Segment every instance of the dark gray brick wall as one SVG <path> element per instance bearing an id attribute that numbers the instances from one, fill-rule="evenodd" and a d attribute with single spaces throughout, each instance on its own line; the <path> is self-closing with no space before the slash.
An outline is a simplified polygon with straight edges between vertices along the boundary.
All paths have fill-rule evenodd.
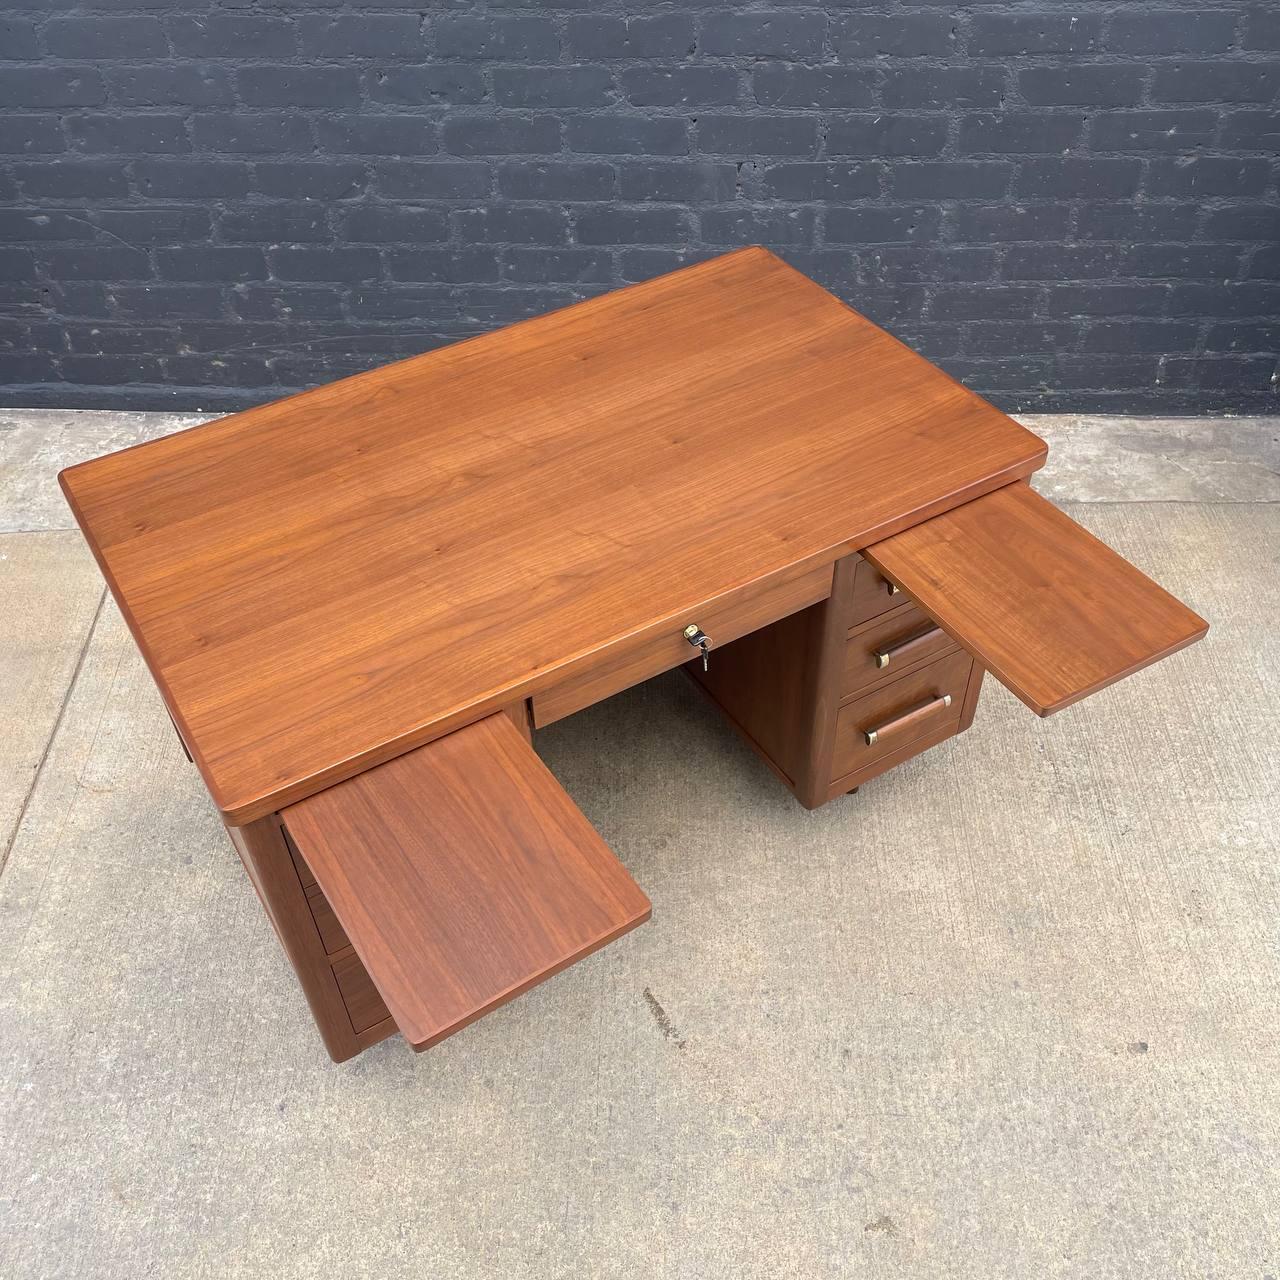
<path id="1" fill-rule="evenodd" d="M 1280 103 L 1280 13 L 1273 0 L 1084 0 L 1069 4 L 850 0 L 710 6 L 601 0 L 227 0 L 9 0 L 0 22 L 0 395 L 6 403 L 234 408 L 468 336 L 748 242 L 764 243 L 1005 408 L 1149 412 L 1272 410 L 1280 327 Z"/>

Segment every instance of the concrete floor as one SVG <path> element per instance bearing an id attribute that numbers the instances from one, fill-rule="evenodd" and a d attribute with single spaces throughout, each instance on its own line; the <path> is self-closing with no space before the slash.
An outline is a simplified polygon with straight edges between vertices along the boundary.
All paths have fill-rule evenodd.
<path id="1" fill-rule="evenodd" d="M 0 1275 L 7 1277 L 770 1277 L 1280 1277 L 1280 832 L 1275 708 L 1280 704 L 1280 422 L 1034 419 L 1055 448 L 1041 487 L 1212 621 L 1207 641 L 1047 722 L 990 682 L 972 732 L 816 814 L 803 812 L 678 677 L 655 680 L 541 733 L 538 749 L 654 900 L 653 922 L 419 1058 L 395 1040 L 336 1068 L 325 1057 L 282 954 L 51 479 L 58 466 L 182 425 L 169 415 L 0 411 L 0 938 Z"/>

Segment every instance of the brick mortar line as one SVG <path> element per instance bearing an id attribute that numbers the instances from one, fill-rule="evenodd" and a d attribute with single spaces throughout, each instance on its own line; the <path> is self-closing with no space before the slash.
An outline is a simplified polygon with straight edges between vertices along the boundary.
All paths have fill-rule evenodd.
<path id="1" fill-rule="evenodd" d="M 1255 334 L 1259 343 L 1274 310 L 1263 278 L 1270 269 L 1259 212 L 1276 205 L 1274 179 L 1258 170 L 1231 191 L 1228 171 L 1204 168 L 1216 193 L 1204 197 L 1189 181 L 1183 189 L 1151 192 L 1181 168 L 1181 160 L 1161 147 L 1120 151 L 1097 145 L 1106 118 L 1146 112 L 1203 129 L 1196 158 L 1240 167 L 1269 157 L 1260 137 L 1257 149 L 1241 146 L 1243 130 L 1272 112 L 1269 104 L 1239 100 L 1265 96 L 1257 86 L 1231 94 L 1211 79 L 1216 66 L 1256 76 L 1280 62 L 1280 50 L 1246 47 L 1276 42 L 1266 15 L 1233 3 L 1207 13 L 1175 3 L 1155 7 L 1181 22 L 1179 39 L 1200 46 L 1176 53 L 1108 48 L 1152 17 L 1083 2 L 1066 13 L 1003 4 L 957 15 L 919 4 L 831 14 L 817 5 L 732 11 L 721 5 L 664 9 L 618 21 L 626 10 L 604 2 L 592 13 L 467 11 L 407 14 L 403 9 L 51 15 L 37 9 L 32 31 L 147 34 L 164 53 L 153 60 L 118 59 L 101 78 L 94 62 L 73 57 L 47 57 L 45 73 L 83 76 L 101 101 L 60 112 L 46 105 L 17 118 L 53 126 L 64 148 L 69 130 L 74 149 L 14 161 L 25 200 L 54 213 L 80 211 L 76 193 L 54 199 L 38 195 L 43 174 L 80 165 L 85 189 L 95 162 L 102 172 L 118 164 L 133 194 L 96 195 L 83 189 L 98 230 L 33 244 L 36 282 L 49 304 L 3 322 L 19 343 L 57 323 L 65 325 L 61 355 L 76 363 L 56 366 L 66 377 L 143 369 L 144 353 L 93 351 L 83 331 L 91 323 L 115 333 L 161 321 L 142 303 L 148 288 L 175 302 L 186 291 L 187 316 L 171 322 L 184 333 L 212 332 L 217 325 L 284 323 L 263 302 L 273 288 L 287 305 L 325 290 L 335 309 L 310 326 L 308 353 L 316 349 L 315 324 L 345 326 L 354 344 L 399 322 L 398 315 L 375 316 L 376 298 L 448 305 L 435 327 L 457 332 L 511 318 L 525 299 L 534 310 L 703 255 L 709 248 L 769 237 L 786 253 L 836 274 L 833 286 L 908 336 L 929 334 L 932 347 L 971 369 L 1003 367 L 1004 377 L 1029 377 L 1063 355 L 1094 361 L 1099 374 L 1089 380 L 1100 396 L 1123 389 L 1114 382 L 1127 360 L 1130 371 L 1156 370 L 1135 394 L 1205 394 L 1163 385 L 1171 369 L 1186 382 L 1188 360 L 1205 360 L 1209 382 L 1233 367 L 1254 370 L 1269 356 L 1210 351 L 1226 334 Z M 190 245 L 135 243 L 110 229 L 108 215 L 151 200 L 147 172 L 175 181 L 201 165 L 220 165 L 226 194 L 200 198 L 213 217 L 206 240 L 250 275 L 265 277 L 246 286 L 197 277 L 214 275 L 179 252 Z M 622 201 L 618 197 L 640 142 L 608 152 L 573 150 L 575 120 L 667 124 L 681 135 L 660 149 L 683 146 L 686 155 L 656 159 L 670 173 L 679 165 L 735 166 L 733 197 L 723 202 L 692 185 L 683 200 Z M 375 122 L 424 121 L 422 155 L 408 163 L 472 166 L 485 173 L 475 193 L 450 199 L 403 194 L 383 170 L 397 162 L 354 147 L 351 156 L 333 156 L 341 135 L 325 135 L 363 109 Z M 247 191 L 265 165 L 307 163 L 328 150 L 330 164 L 350 165 L 360 194 L 327 209 L 315 231 L 296 248 L 276 248 L 289 242 L 287 222 L 271 227 L 271 214 L 287 217 L 279 191 Z M 889 160 L 841 154 L 834 131 L 879 112 L 904 120 L 946 120 L 946 138 Z M 1079 103 L 1029 104 L 1024 89 L 1065 57 L 1044 49 L 1006 54 L 993 41 L 1062 38 L 1078 19 L 1083 33 L 1070 57 L 1089 88 Z M 312 70 L 311 81 L 343 72 L 338 99 L 298 112 L 287 104 L 244 103 L 253 78 L 236 73 L 263 69 Z M 170 131 L 170 152 L 99 160 L 83 149 L 88 121 L 128 107 L 120 118 Z M 1055 352 L 1037 351 L 1033 340 L 1000 357 L 985 348 L 975 322 L 942 304 L 962 291 L 1004 304 L 986 322 L 1061 331 L 1065 336 Z M 613 197 L 611 206 L 507 187 L 507 178 L 540 164 L 607 165 L 614 170 L 594 201 Z M 965 150 L 965 123 L 981 116 L 1068 122 L 1065 169 L 1061 145 L 1047 146 L 1047 134 L 998 151 Z M 521 236 L 494 234 L 475 250 L 478 279 L 434 282 L 432 253 L 458 250 L 471 239 L 474 202 L 496 200 L 505 216 L 531 218 L 504 224 Z M 440 238 L 427 244 L 390 235 L 352 242 L 341 217 L 358 209 L 438 213 Z M 938 102 L 888 108 L 874 98 L 893 85 L 909 85 L 912 76 L 988 88 L 1000 100 L 939 112 Z M 810 121 L 809 137 L 765 148 L 780 153 L 741 161 L 736 149 L 703 151 L 705 122 L 725 117 L 746 131 L 744 150 L 757 151 L 761 138 L 751 132 L 785 121 Z M 532 128 L 551 120 L 550 149 L 475 154 L 439 124 Z M 223 102 L 141 103 L 129 78 L 207 69 Z M 380 88 L 380 70 L 457 77 L 456 96 L 481 100 L 417 107 L 385 100 L 396 91 Z M 1142 349 L 1147 338 L 1114 356 L 1086 351 L 1090 332 L 1112 333 L 1132 315 L 1134 325 L 1164 321 L 1185 345 L 1166 355 Z M 846 71 L 872 100 L 837 105 L 771 105 L 778 83 L 809 93 L 804 77 Z M 636 81 L 668 72 L 722 89 L 731 102 L 638 106 Z M 596 100 L 548 104 L 496 101 L 519 86 L 574 67 L 598 79 L 585 89 Z M 188 34 L 199 27 L 212 42 L 246 25 L 282 41 L 279 51 L 252 60 L 189 54 Z M 197 131 L 221 120 L 284 130 L 258 148 L 275 154 L 207 149 Z M 838 52 L 851 39 L 878 42 L 894 22 L 906 22 L 917 46 L 874 61 Z M 1010 208 L 1066 208 L 1058 229 L 1042 218 L 1010 243 L 991 203 L 1003 199 Z M 115 252 L 115 272 L 140 279 L 66 283 L 62 275 L 87 269 L 83 251 L 101 247 L 106 263 L 114 245 L 138 251 L 132 261 Z M 446 41 L 507 38 L 498 33 L 529 32 L 531 57 L 454 46 L 447 59 L 438 52 L 441 33 Z M 1063 188 L 1069 177 L 1036 193 L 1041 174 L 1112 175 L 1112 187 L 1084 200 Z M 325 46 L 345 31 L 393 37 L 384 51 L 347 54 Z M 1031 246 L 1066 263 L 1062 280 L 1021 280 Z M 913 280 L 892 259 L 906 229 L 933 277 Z M 648 46 L 609 58 L 599 35 L 626 27 Z M 1221 315 L 1178 315 L 1176 300 L 1199 286 Z M 148 367 L 168 376 L 170 360 L 214 359 L 218 354 L 194 337 L 196 355 L 148 354 Z M 742 32 L 773 28 L 774 55 L 751 60 Z M 772 175 L 811 174 L 811 187 L 781 196 L 766 186 Z M 1130 205 L 1133 225 L 1127 230 L 1097 221 Z M 891 219 L 920 208 L 919 237 Z M 850 175 L 836 203 L 822 176 Z M 582 242 L 577 229 L 595 222 L 611 228 Z M 1128 288 L 1133 306 L 1111 313 L 1112 300 Z M 1169 90 L 1200 100 L 1151 103 Z M 1137 75 L 1136 90 L 1124 86 L 1115 69 Z M 543 261 L 542 280 L 518 278 Z M 1221 291 L 1224 278 L 1239 287 L 1234 301 Z M 920 191 L 896 192 L 903 180 L 923 183 Z M 971 268 L 947 253 L 971 251 Z M 307 150 L 290 150 L 286 144 L 306 136 Z M 1119 242 L 1140 246 L 1123 260 Z M 406 52 L 415 60 L 405 69 L 396 62 Z M 289 262 L 314 265 L 275 273 Z M 243 234 L 234 235 L 236 218 L 244 219 Z"/>

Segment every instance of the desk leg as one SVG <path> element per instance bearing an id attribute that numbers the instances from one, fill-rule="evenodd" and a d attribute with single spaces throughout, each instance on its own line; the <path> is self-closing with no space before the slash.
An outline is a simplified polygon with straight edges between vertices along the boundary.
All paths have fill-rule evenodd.
<path id="1" fill-rule="evenodd" d="M 531 707 L 529 700 L 523 700 L 502 708 L 503 712 L 511 719 L 526 741 L 532 745 L 533 737 L 533 729 Z"/>
<path id="2" fill-rule="evenodd" d="M 334 1061 L 345 1061 L 397 1030 L 373 991 L 361 964 L 348 944 L 328 954 L 300 871 L 291 854 L 278 820 L 273 815 L 242 827 L 228 827 L 228 832 L 299 980 L 325 1046 Z"/>

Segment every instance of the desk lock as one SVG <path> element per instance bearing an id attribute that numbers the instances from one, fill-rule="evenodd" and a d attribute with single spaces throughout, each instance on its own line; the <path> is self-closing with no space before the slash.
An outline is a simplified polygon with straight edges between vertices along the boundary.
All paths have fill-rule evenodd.
<path id="1" fill-rule="evenodd" d="M 709 652 L 714 643 L 711 637 L 704 632 L 696 623 L 691 623 L 683 631 L 683 635 L 690 645 L 700 650 L 702 658 L 704 672 L 709 670 Z"/>

